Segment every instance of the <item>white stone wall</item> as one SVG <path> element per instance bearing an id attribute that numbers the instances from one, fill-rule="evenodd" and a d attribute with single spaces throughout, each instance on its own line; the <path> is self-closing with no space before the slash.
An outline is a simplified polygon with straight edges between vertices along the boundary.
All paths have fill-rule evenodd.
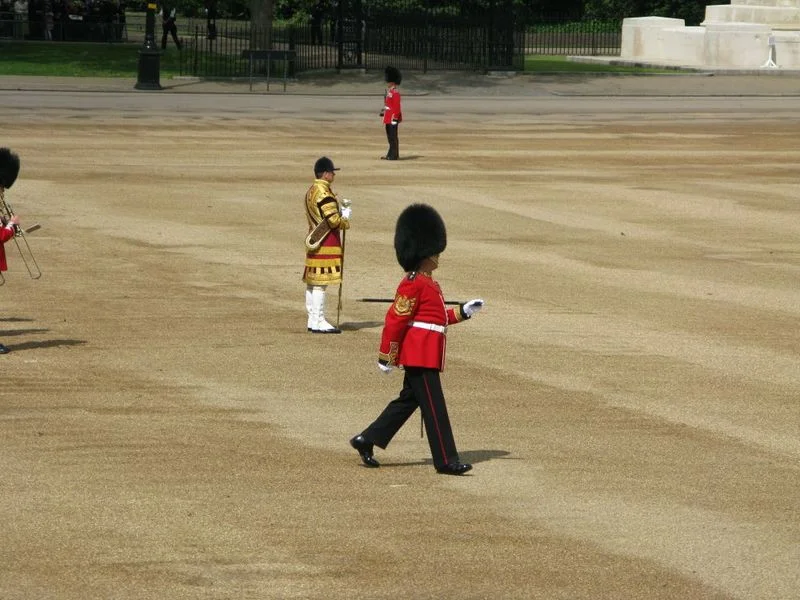
<path id="1" fill-rule="evenodd" d="M 779 68 L 800 69 L 800 0 L 734 0 L 729 5 L 707 5 L 705 22 L 699 27 L 686 27 L 683 20 L 658 17 L 627 18 L 623 21 L 621 59 L 638 62 L 695 67 L 752 69 L 763 67 L 770 57 L 770 40 L 774 43 L 773 59 Z"/>

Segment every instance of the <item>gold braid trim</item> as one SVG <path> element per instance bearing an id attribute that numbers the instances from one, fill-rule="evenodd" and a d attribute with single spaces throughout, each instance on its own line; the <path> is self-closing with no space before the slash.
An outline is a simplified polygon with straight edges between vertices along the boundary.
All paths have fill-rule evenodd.
<path id="1" fill-rule="evenodd" d="M 390 342 L 389 349 L 389 353 L 379 353 L 379 362 L 385 362 L 385 364 L 395 366 L 397 365 L 397 359 L 399 352 L 399 342 Z"/>

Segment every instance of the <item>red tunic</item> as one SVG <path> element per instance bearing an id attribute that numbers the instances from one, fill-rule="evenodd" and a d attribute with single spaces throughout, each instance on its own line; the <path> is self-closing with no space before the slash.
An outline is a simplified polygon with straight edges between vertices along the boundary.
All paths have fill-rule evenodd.
<path id="1" fill-rule="evenodd" d="M 394 302 L 386 314 L 379 354 L 379 361 L 391 365 L 444 369 L 446 342 L 446 332 L 423 328 L 426 324 L 441 329 L 465 319 L 460 307 L 447 309 L 439 284 L 428 275 L 421 273 L 411 273 L 404 278 L 397 289 Z M 423 324 L 423 327 L 412 326 L 413 323 Z"/>
<path id="2" fill-rule="evenodd" d="M 7 270 L 7 264 L 4 246 L 5 242 L 6 242 L 13 238 L 15 234 L 13 227 L 0 227 L 0 272 Z"/>
<path id="3" fill-rule="evenodd" d="M 387 89 L 384 100 L 383 124 L 391 124 L 392 121 L 400 122 L 402 120 L 401 99 L 399 90 L 395 87 L 391 87 Z"/>

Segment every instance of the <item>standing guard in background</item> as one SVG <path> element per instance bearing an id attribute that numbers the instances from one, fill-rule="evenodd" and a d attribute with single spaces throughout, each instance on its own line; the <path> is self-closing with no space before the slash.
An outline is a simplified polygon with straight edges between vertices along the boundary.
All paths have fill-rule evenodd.
<path id="1" fill-rule="evenodd" d="M 386 448 L 394 436 L 417 408 L 421 410 L 435 469 L 441 474 L 462 475 L 473 468 L 470 464 L 460 462 L 450 423 L 440 380 L 440 373 L 444 368 L 447 326 L 470 318 L 483 307 L 483 300 L 475 299 L 450 309 L 446 307 L 442 292 L 432 273 L 438 266 L 440 254 L 446 249 L 446 231 L 444 222 L 433 208 L 424 204 L 412 204 L 403 211 L 397 221 L 394 242 L 398 262 L 407 273 L 397 288 L 393 304 L 387 312 L 379 351 L 378 368 L 388 374 L 397 365 L 404 369 L 403 387 L 398 398 L 389 403 L 377 419 L 360 434 L 350 440 L 351 446 L 357 450 L 365 467 L 380 467 L 373 454 L 373 447 Z"/>
<path id="2" fill-rule="evenodd" d="M 399 160 L 399 143 L 398 132 L 399 124 L 402 120 L 401 97 L 398 88 L 402 80 L 402 76 L 399 70 L 393 67 L 389 66 L 385 70 L 385 80 L 387 84 L 384 99 L 384 106 L 380 113 L 384 123 L 389 147 L 386 155 L 381 157 L 381 159 L 390 160 Z"/>
<path id="3" fill-rule="evenodd" d="M 331 187 L 337 169 L 329 157 L 320 157 L 314 165 L 315 180 L 305 195 L 305 207 L 309 230 L 305 243 L 306 247 L 306 255 L 303 279 L 306 285 L 307 330 L 313 333 L 340 334 L 341 330 L 328 322 L 324 316 L 325 299 L 327 286 L 331 284 L 342 284 L 343 250 L 342 237 L 350 225 L 351 208 L 340 202 Z"/>

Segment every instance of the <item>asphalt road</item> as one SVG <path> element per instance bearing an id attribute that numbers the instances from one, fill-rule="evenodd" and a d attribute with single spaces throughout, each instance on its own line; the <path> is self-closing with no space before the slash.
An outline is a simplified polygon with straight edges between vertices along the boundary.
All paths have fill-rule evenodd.
<path id="1" fill-rule="evenodd" d="M 415 121 L 457 117 L 463 120 L 521 116 L 573 115 L 577 118 L 643 116 L 670 119 L 677 115 L 691 115 L 757 118 L 792 118 L 800 112 L 800 81 L 791 76 L 712 76 L 690 75 L 636 76 L 584 76 L 496 77 L 447 73 L 408 76 L 403 86 L 405 113 Z M 0 77 L 0 111 L 20 113 L 46 111 L 94 112 L 103 111 L 131 116 L 163 114 L 206 115 L 267 119 L 308 115 L 308 119 L 334 119 L 342 115 L 363 112 L 365 119 L 371 119 L 381 101 L 383 83 L 374 75 L 323 76 L 316 79 L 290 81 L 285 94 L 280 84 L 273 81 L 268 92 L 265 82 L 256 82 L 251 93 L 248 81 L 211 82 L 179 79 L 162 82 L 162 91 L 134 90 L 135 81 L 125 79 Z"/>
<path id="2" fill-rule="evenodd" d="M 573 116 L 586 119 L 616 117 L 623 119 L 633 115 L 670 119 L 676 116 L 701 115 L 711 118 L 715 117 L 757 119 L 794 118 L 800 111 L 800 97 L 617 97 L 569 97 L 552 95 L 533 98 L 514 96 L 495 97 L 445 96 L 419 96 L 407 98 L 404 103 L 405 113 L 416 121 L 458 117 L 471 121 L 504 115 L 512 119 L 516 116 Z M 81 114 L 104 112 L 134 116 L 175 115 L 202 115 L 266 119 L 307 116 L 310 120 L 326 120 L 363 111 L 366 119 L 374 117 L 381 97 L 337 97 L 301 96 L 225 95 L 222 102 L 218 93 L 201 93 L 188 95 L 124 92 L 93 93 L 68 91 L 20 91 L 2 90 L 0 94 L 0 114 L 38 114 L 44 111 L 71 112 Z"/>

